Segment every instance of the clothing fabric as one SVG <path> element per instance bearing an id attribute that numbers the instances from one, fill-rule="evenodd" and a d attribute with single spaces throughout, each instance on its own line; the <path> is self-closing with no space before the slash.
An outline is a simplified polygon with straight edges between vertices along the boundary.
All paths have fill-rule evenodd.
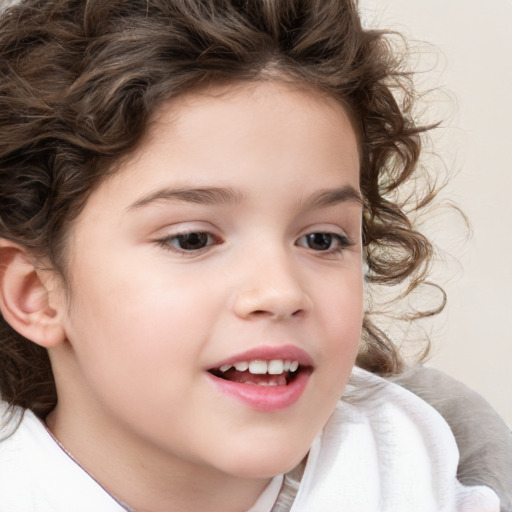
<path id="1" fill-rule="evenodd" d="M 0 512 L 126 512 L 125 508 L 112 497 L 68 455 L 50 434 L 41 421 L 30 411 L 26 411 L 20 423 L 21 411 L 17 410 L 7 427 L 0 432 Z"/>
<path id="2" fill-rule="evenodd" d="M 458 453 L 456 443 L 448 425 L 433 408 L 413 394 L 397 385 L 355 368 L 345 394 L 322 431 L 313 442 L 301 478 L 292 473 L 274 478 L 249 512 L 338 512 L 343 510 L 357 512 L 499 512 L 499 498 L 490 488 L 482 486 L 465 487 L 456 480 Z M 15 429 L 21 411 L 17 411 L 15 417 L 0 434 L 0 488 L 0 512 L 122 512 L 130 509 L 109 494 L 71 458 L 34 414 L 27 411 Z"/>
<path id="3" fill-rule="evenodd" d="M 350 511 L 355 512 L 475 512 L 499 512 L 500 505 L 498 495 L 487 486 L 465 487 L 456 480 L 458 457 L 457 445 L 449 426 L 436 410 L 412 393 L 393 383 L 356 368 L 343 398 L 339 403 L 329 421 L 310 449 L 306 467 L 291 508 L 285 503 L 277 503 L 272 512 Z M 279 500 L 284 502 L 287 491 L 285 487 Z"/>
<path id="4" fill-rule="evenodd" d="M 458 380 L 435 368 L 427 366 L 419 366 L 408 371 L 392 380 L 416 394 L 437 410 L 447 422 L 455 437 L 460 454 L 457 477 L 464 485 L 485 485 L 493 489 L 501 499 L 501 512 L 512 512 L 512 430 L 487 400 Z"/>

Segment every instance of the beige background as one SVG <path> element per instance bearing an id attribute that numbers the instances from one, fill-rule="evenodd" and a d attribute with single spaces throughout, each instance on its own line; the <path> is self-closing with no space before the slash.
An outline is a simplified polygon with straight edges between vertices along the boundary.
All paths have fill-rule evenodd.
<path id="1" fill-rule="evenodd" d="M 361 0 L 361 9 L 368 24 L 399 30 L 410 38 L 433 43 L 434 49 L 423 46 L 419 68 L 434 70 L 420 75 L 422 86 L 428 85 L 425 75 L 433 86 L 443 90 L 430 96 L 431 112 L 435 116 L 441 114 L 449 126 L 435 133 L 435 147 L 455 175 L 441 197 L 455 201 L 469 217 L 473 233 L 469 240 L 465 239 L 463 223 L 454 213 L 438 214 L 428 228 L 445 252 L 441 281 L 450 299 L 444 314 L 434 320 L 432 338 L 434 344 L 431 365 L 441 368 L 465 382 L 485 396 L 512 426 L 512 0 Z"/>

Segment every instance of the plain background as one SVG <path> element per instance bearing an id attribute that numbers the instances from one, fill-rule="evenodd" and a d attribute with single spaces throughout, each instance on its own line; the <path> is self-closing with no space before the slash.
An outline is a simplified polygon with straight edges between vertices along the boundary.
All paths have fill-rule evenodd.
<path id="1" fill-rule="evenodd" d="M 467 238 L 460 218 L 448 209 L 440 209 L 427 229 L 443 250 L 443 262 L 437 272 L 448 295 L 448 304 L 444 312 L 432 321 L 431 337 L 433 344 L 432 357 L 429 363 L 458 378 L 485 396 L 512 426 L 512 48 L 512 0 L 361 0 L 361 10 L 369 25 L 398 30 L 412 40 L 432 42 L 433 47 L 422 46 L 418 68 L 426 72 L 419 75 L 420 85 L 438 88 L 438 92 L 430 95 L 430 114 L 445 119 L 444 126 L 433 135 L 435 148 L 454 175 L 440 198 L 454 200 L 470 219 L 472 236 Z"/>

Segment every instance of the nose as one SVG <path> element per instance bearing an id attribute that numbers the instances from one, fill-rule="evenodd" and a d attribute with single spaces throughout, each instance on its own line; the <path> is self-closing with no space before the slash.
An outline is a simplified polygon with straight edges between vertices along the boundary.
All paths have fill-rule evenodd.
<path id="1" fill-rule="evenodd" d="M 294 270 L 292 264 L 284 256 L 279 258 L 269 258 L 265 261 L 258 259 L 251 259 L 246 277 L 240 287 L 233 304 L 234 313 L 240 318 L 247 319 L 267 318 L 273 320 L 281 320 L 304 317 L 312 310 L 312 300 L 304 288 L 300 278 Z"/>

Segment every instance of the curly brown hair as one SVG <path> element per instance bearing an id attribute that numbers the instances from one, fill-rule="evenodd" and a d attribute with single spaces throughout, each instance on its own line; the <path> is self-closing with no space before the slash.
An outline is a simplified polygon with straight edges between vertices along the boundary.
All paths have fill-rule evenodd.
<path id="1" fill-rule="evenodd" d="M 190 90 L 221 81 L 257 81 L 265 70 L 276 70 L 281 77 L 318 88 L 338 99 L 348 110 L 359 138 L 361 158 L 360 186 L 365 202 L 363 237 L 369 285 L 393 285 L 406 282 L 410 290 L 425 280 L 433 250 L 428 240 L 416 230 L 394 192 L 417 173 L 422 134 L 429 128 L 414 124 L 412 113 L 414 94 L 410 78 L 391 46 L 388 33 L 363 28 L 355 0 L 42 0 L 26 0 L 5 10 L 0 19 L 0 236 L 25 246 L 35 257 L 45 258 L 65 276 L 65 244 L 70 222 L 77 217 L 92 191 L 110 173 L 115 172 L 115 163 L 135 149 L 144 134 L 148 121 L 161 104 Z M 47 351 L 19 335 L 0 316 L 0 391 L 4 401 L 30 409 L 43 417 L 55 407 L 57 395 Z M 386 334 L 365 316 L 359 366 L 384 375 L 398 372 L 403 364 L 397 350 Z"/>

